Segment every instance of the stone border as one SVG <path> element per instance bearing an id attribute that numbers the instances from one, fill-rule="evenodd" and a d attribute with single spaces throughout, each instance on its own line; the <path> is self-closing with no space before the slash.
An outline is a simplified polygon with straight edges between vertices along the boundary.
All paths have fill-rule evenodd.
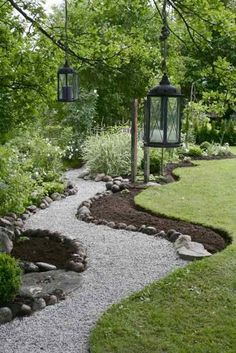
<path id="1" fill-rule="evenodd" d="M 46 237 L 50 238 L 56 242 L 70 246 L 71 250 L 71 254 L 68 258 L 65 264 L 65 269 L 69 271 L 73 271 L 79 273 L 84 271 L 87 267 L 87 250 L 78 239 L 70 239 L 58 232 L 52 232 L 48 230 L 36 229 L 27 229 L 22 235 L 26 237 L 33 238 L 37 237 L 41 238 Z M 37 272 L 42 272 L 54 270 L 57 270 L 56 266 L 50 264 L 39 262 L 35 263 L 23 261 L 20 261 L 21 266 L 24 273 Z M 29 269 L 31 264 L 32 270 Z"/>
<path id="2" fill-rule="evenodd" d="M 56 288 L 52 292 L 45 294 L 38 292 L 37 287 L 33 286 L 27 290 L 27 293 L 20 288 L 20 289 L 14 300 L 6 306 L 0 308 L 0 325 L 10 321 L 17 317 L 28 316 L 35 312 L 43 309 L 49 305 L 53 305 L 65 299 L 65 294 L 61 288 Z M 87 267 L 87 250 L 78 239 L 71 239 L 64 236 L 58 232 L 52 232 L 48 230 L 34 229 L 29 229 L 22 233 L 25 237 L 49 237 L 60 243 L 69 245 L 71 248 L 71 254 L 65 264 L 65 270 L 80 273 L 84 271 Z M 35 263 L 23 261 L 20 261 L 20 266 L 25 274 L 43 272 L 52 274 L 54 271 L 57 272 L 57 267 L 47 263 Z M 50 282 L 50 275 L 48 279 Z"/>
<path id="3" fill-rule="evenodd" d="M 164 238 L 173 243 L 175 243 L 175 248 L 177 253 L 182 259 L 190 261 L 192 260 L 201 259 L 206 257 L 213 255 L 207 251 L 201 243 L 192 242 L 190 235 L 185 235 L 179 232 L 174 229 L 169 229 L 166 233 L 164 230 L 158 231 L 155 227 L 146 225 L 142 225 L 141 227 L 137 227 L 132 224 L 127 225 L 126 223 L 116 223 L 112 221 L 108 221 L 104 219 L 97 219 L 93 217 L 90 210 L 92 203 L 96 201 L 101 198 L 108 196 L 118 191 L 116 189 L 112 189 L 110 182 L 107 182 L 106 185 L 107 191 L 102 192 L 97 194 L 93 197 L 89 199 L 84 201 L 79 205 L 76 216 L 79 218 L 77 219 L 84 221 L 88 223 L 93 223 L 96 225 L 105 225 L 111 228 L 116 229 L 121 229 L 136 232 L 140 232 L 151 236 Z M 122 193 L 129 192 L 128 188 L 131 186 L 127 185 L 120 192 Z M 182 246 L 178 245 L 181 243 Z"/>
<path id="4" fill-rule="evenodd" d="M 8 235 L 11 240 L 15 240 L 15 237 L 19 237 L 25 230 L 24 229 L 25 221 L 29 219 L 31 215 L 37 213 L 40 209 L 44 209 L 48 208 L 53 201 L 57 201 L 76 194 L 78 190 L 77 186 L 73 183 L 68 180 L 65 188 L 64 193 L 61 194 L 56 192 L 49 196 L 45 196 L 40 203 L 39 207 L 33 204 L 28 206 L 22 214 L 18 216 L 16 213 L 10 213 L 0 218 L 0 233 L 2 228 L 6 228 L 8 232 Z"/>
<path id="5" fill-rule="evenodd" d="M 13 213 L 8 214 L 0 218 L 0 234 L 8 238 L 8 245 L 10 245 L 10 251 L 3 251 L 6 252 L 11 252 L 12 245 L 12 241 L 22 236 L 31 237 L 37 236 L 42 237 L 49 237 L 53 238 L 57 241 L 71 246 L 72 253 L 65 265 L 65 270 L 72 271 L 79 273 L 84 271 L 87 267 L 87 252 L 80 241 L 77 239 L 70 239 L 57 232 L 51 232 L 47 230 L 38 229 L 34 230 L 29 229 L 27 230 L 24 229 L 25 223 L 30 217 L 41 209 L 47 209 L 53 201 L 57 201 L 77 193 L 78 189 L 76 185 L 70 181 L 67 181 L 65 188 L 64 193 L 53 193 L 49 196 L 45 196 L 38 207 L 35 205 L 29 205 L 24 212 L 20 215 Z M 19 316 L 29 316 L 34 312 L 42 309 L 49 305 L 53 305 L 65 299 L 65 293 L 60 289 L 56 289 L 51 293 L 45 294 L 41 297 L 39 293 L 36 297 L 18 294 L 13 302 L 9 303 L 9 305 L 4 307 L 0 307 L 0 325 L 10 321 Z M 24 261 L 20 261 L 20 266 L 23 271 L 23 277 L 25 273 L 52 271 L 57 270 L 56 266 L 44 263 L 36 263 L 36 264 Z"/>

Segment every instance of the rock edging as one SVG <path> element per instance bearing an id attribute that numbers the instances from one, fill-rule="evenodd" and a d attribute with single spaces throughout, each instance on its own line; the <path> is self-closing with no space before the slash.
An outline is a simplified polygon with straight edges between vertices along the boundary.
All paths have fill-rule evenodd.
<path id="1" fill-rule="evenodd" d="M 107 182 L 106 185 L 107 190 L 103 192 L 97 194 L 93 197 L 89 199 L 82 202 L 79 206 L 77 210 L 77 217 L 81 220 L 89 223 L 93 223 L 97 225 L 105 225 L 111 228 L 116 229 L 122 229 L 135 232 L 140 232 L 151 236 L 158 237 L 166 238 L 167 240 L 176 244 L 175 247 L 176 251 L 180 258 L 190 261 L 191 260 L 201 259 L 206 257 L 213 255 L 207 251 L 201 243 L 192 242 L 190 235 L 185 235 L 173 229 L 171 229 L 166 232 L 164 230 L 158 231 L 155 227 L 146 225 L 145 224 L 140 227 L 136 227 L 135 225 L 131 224 L 122 223 L 122 222 L 117 223 L 112 221 L 108 221 L 104 219 L 97 219 L 92 215 L 91 210 L 92 203 L 96 201 L 101 198 L 106 197 L 117 191 L 112 188 L 110 182 Z M 129 192 L 129 187 L 131 187 L 127 184 L 121 192 Z M 177 245 L 182 241 L 181 246 Z"/>

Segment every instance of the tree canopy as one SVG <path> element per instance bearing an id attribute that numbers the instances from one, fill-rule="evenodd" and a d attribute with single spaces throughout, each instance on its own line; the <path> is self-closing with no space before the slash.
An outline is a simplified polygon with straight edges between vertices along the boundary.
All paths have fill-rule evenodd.
<path id="1" fill-rule="evenodd" d="M 163 0 L 121 0 L 117 2 L 109 0 L 82 0 L 78 1 L 70 0 L 68 7 L 68 37 L 70 62 L 79 72 L 81 87 L 86 90 L 98 90 L 96 122 L 108 125 L 128 120 L 130 103 L 133 98 L 144 98 L 149 88 L 161 77 L 161 56 L 159 40 L 163 20 L 161 15 Z M 1 136 L 20 124 L 25 122 L 39 119 L 46 114 L 50 117 L 56 112 L 60 113 L 62 108 L 56 102 L 56 72 L 58 67 L 63 64 L 65 47 L 64 32 L 64 11 L 63 6 L 54 9 L 51 15 L 46 14 L 41 0 L 28 1 L 0 0 L 1 17 L 0 22 L 0 57 L 1 67 L 0 100 L 0 126 Z M 211 104 L 224 115 L 235 110 L 236 44 L 236 14 L 234 1 L 186 0 L 168 0 L 168 25 L 171 35 L 168 42 L 168 72 L 173 83 L 181 85 L 184 94 L 188 97 L 193 83 L 197 86 L 198 98 L 203 98 L 207 104 Z"/>

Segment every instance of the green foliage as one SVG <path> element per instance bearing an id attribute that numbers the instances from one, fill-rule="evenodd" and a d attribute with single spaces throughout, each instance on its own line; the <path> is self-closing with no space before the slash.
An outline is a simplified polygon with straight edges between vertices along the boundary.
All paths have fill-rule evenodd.
<path id="1" fill-rule="evenodd" d="M 206 141 L 210 142 L 220 143 L 220 144 L 224 143 L 228 143 L 233 146 L 234 145 L 236 145 L 236 121 L 232 119 L 228 120 L 221 120 L 214 122 L 210 124 L 195 124 L 194 129 L 195 129 L 194 133 L 196 137 L 196 143 L 199 144 Z"/>
<path id="2" fill-rule="evenodd" d="M 204 150 L 203 155 L 210 156 L 231 156 L 232 154 L 231 150 L 228 143 L 227 143 L 223 145 L 218 144 L 220 143 L 215 143 L 209 144 L 207 148 L 206 147 L 206 142 L 204 143 L 205 147 L 205 152 Z"/>
<path id="3" fill-rule="evenodd" d="M 161 158 L 160 153 L 158 153 L 157 149 L 153 149 L 155 148 L 151 149 L 150 150 L 149 154 L 150 160 L 150 173 L 153 174 L 160 174 L 161 168 Z M 141 162 L 141 168 L 144 169 L 144 157 Z"/>
<path id="4" fill-rule="evenodd" d="M 9 212 L 14 212 L 18 213 L 23 212 L 25 207 L 29 202 L 31 193 L 33 190 L 35 184 L 31 177 L 30 173 L 23 170 L 19 156 L 17 154 L 16 150 L 5 147 L 0 147 L 0 215 Z"/>
<path id="5" fill-rule="evenodd" d="M 200 144 L 200 148 L 204 151 L 206 151 L 211 147 L 211 143 L 207 142 L 209 141 L 205 141 Z"/>
<path id="6" fill-rule="evenodd" d="M 200 147 L 195 145 L 191 145 L 190 147 L 189 145 L 189 148 L 186 154 L 187 156 L 194 157 L 198 157 L 202 156 L 202 151 Z"/>
<path id="7" fill-rule="evenodd" d="M 21 283 L 21 271 L 18 265 L 16 260 L 9 255 L 7 254 L 0 253 L 0 304 L 3 304 L 13 299 L 15 295 L 16 295 Z"/>
<path id="8" fill-rule="evenodd" d="M 20 131 L 16 137 L 3 146 L 0 146 L 0 214 L 4 214 L 8 212 L 12 212 L 21 213 L 30 202 L 38 203 L 45 195 L 55 191 L 60 191 L 64 188 L 61 182 L 62 164 L 61 158 L 62 153 L 59 147 L 54 145 L 47 139 L 40 137 L 39 133 L 27 130 L 24 132 Z"/>
<path id="9" fill-rule="evenodd" d="M 131 138 L 130 133 L 124 132 L 120 129 L 116 130 L 103 132 L 99 135 L 94 135 L 88 138 L 85 142 L 83 150 L 83 157 L 90 169 L 93 174 L 98 173 L 103 173 L 108 174 L 113 176 L 122 175 L 126 175 L 130 173 L 131 167 L 131 153 L 130 149 L 131 143 Z M 138 165 L 140 165 L 141 159 L 142 149 L 138 146 Z"/>

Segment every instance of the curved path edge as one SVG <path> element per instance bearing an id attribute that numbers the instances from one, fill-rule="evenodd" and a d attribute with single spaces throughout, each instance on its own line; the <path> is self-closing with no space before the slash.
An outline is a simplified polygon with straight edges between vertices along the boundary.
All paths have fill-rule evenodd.
<path id="1" fill-rule="evenodd" d="M 1 352 L 16 353 L 89 353 L 89 348 L 88 344 L 90 332 L 97 320 L 109 306 L 136 291 L 140 290 L 148 284 L 165 276 L 176 268 L 184 266 L 186 262 L 178 258 L 174 249 L 173 244 L 164 239 L 151 237 L 142 233 L 112 229 L 108 227 L 80 221 L 75 216 L 79 204 L 97 193 L 105 190 L 105 183 L 101 182 L 87 181 L 78 178 L 79 170 L 73 170 L 66 173 L 66 177 L 77 185 L 79 190 L 77 194 L 53 203 L 49 208 L 40 211 L 29 219 L 26 224 L 27 229 L 47 229 L 51 231 L 58 231 L 70 238 L 78 238 L 87 247 L 88 255 L 88 269 L 80 275 L 81 287 L 65 300 L 54 306 L 48 306 L 44 310 L 26 318 L 16 320 L 0 327 L 0 342 Z"/>

